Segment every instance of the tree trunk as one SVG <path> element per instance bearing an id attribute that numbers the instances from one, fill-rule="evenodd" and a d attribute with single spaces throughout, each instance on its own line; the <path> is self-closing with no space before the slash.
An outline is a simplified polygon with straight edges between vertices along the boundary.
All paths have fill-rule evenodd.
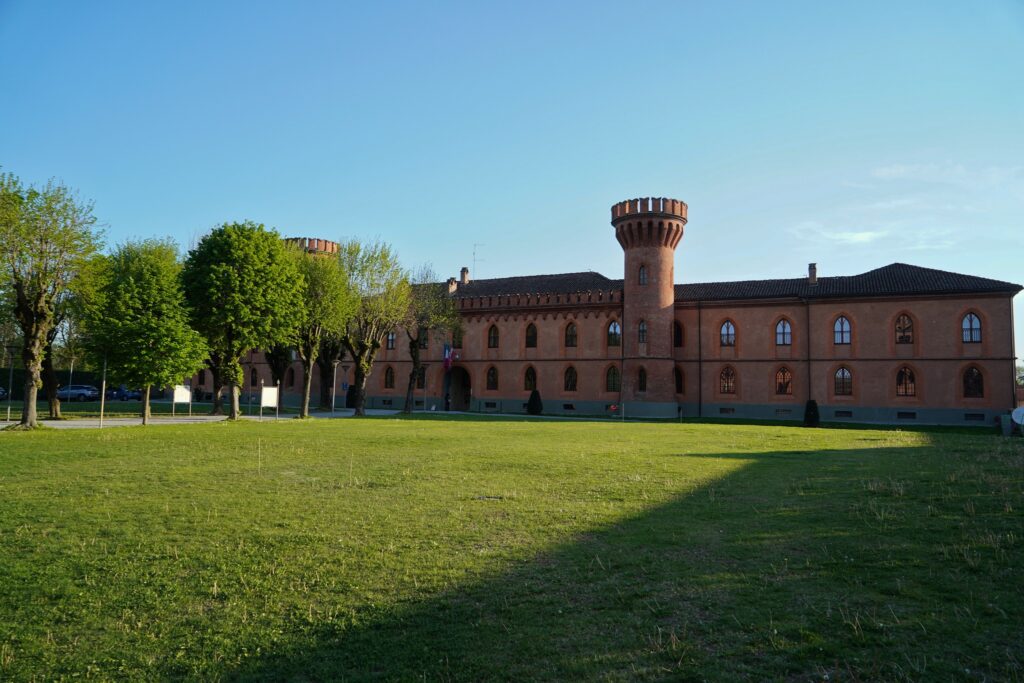
<path id="1" fill-rule="evenodd" d="M 20 426 L 28 428 L 38 427 L 37 403 L 38 391 L 41 381 L 42 345 L 38 337 L 33 341 L 29 335 L 26 335 L 22 353 L 25 370 L 24 401 Z"/>
<path id="2" fill-rule="evenodd" d="M 230 399 L 230 410 L 229 419 L 233 421 L 239 419 L 240 405 L 240 389 L 237 381 L 233 380 L 229 383 Z"/>
<path id="3" fill-rule="evenodd" d="M 41 376 L 44 393 L 48 401 L 49 407 L 49 419 L 62 419 L 61 402 L 57 394 L 59 387 L 59 381 L 53 363 L 53 348 L 52 341 L 48 340 L 47 344 L 43 351 L 41 371 Z"/>
<path id="4" fill-rule="evenodd" d="M 354 364 L 354 380 L 352 385 L 354 401 L 354 416 L 365 416 L 365 389 L 367 377 L 366 373 L 361 362 L 357 360 Z"/>
<path id="5" fill-rule="evenodd" d="M 222 398 L 223 382 L 223 373 L 218 362 L 211 362 L 210 365 L 212 388 L 212 400 L 211 415 L 224 415 Z"/>
<path id="6" fill-rule="evenodd" d="M 303 386 L 302 401 L 300 415 L 303 418 L 309 418 L 309 410 L 311 387 L 311 381 L 314 364 L 304 360 L 303 363 Z"/>
<path id="7" fill-rule="evenodd" d="M 149 425 L 151 415 L 150 396 L 150 385 L 145 385 L 142 390 L 141 403 L 141 416 L 143 425 Z"/>

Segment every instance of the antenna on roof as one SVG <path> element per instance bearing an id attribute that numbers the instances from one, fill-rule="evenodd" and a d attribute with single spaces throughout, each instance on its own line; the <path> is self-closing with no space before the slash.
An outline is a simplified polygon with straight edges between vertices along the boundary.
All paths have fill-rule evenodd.
<path id="1" fill-rule="evenodd" d="M 477 270 L 477 264 L 478 260 L 477 255 L 477 248 L 485 246 L 487 245 L 480 243 L 473 243 L 472 265 L 473 263 L 472 270 L 475 278 L 479 279 L 479 274 Z M 482 258 L 478 261 L 485 261 Z"/>

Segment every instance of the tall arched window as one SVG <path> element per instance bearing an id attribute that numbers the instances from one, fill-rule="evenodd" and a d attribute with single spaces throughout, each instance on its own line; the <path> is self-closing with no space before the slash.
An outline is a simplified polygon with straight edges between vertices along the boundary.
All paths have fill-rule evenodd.
<path id="1" fill-rule="evenodd" d="M 679 367 L 674 367 L 674 379 L 675 393 L 680 394 L 684 393 L 684 379 L 682 371 Z"/>
<path id="2" fill-rule="evenodd" d="M 416 389 L 425 389 L 426 385 L 426 368 L 422 366 L 418 370 L 416 374 Z"/>
<path id="3" fill-rule="evenodd" d="M 577 373 L 574 367 L 571 366 L 566 369 L 564 376 L 564 387 L 565 391 L 573 392 L 577 390 Z"/>
<path id="4" fill-rule="evenodd" d="M 792 345 L 792 332 L 791 323 L 786 319 L 782 319 L 778 321 L 775 330 L 775 342 L 777 346 L 788 346 Z"/>
<path id="5" fill-rule="evenodd" d="M 834 327 L 834 344 L 839 345 L 847 345 L 851 344 L 851 325 L 848 319 L 844 316 L 840 316 L 835 320 Z"/>
<path id="6" fill-rule="evenodd" d="M 529 323 L 526 329 L 525 338 L 525 344 L 526 348 L 536 348 L 537 344 L 537 328 L 533 323 Z"/>
<path id="7" fill-rule="evenodd" d="M 896 387 L 898 396 L 916 396 L 916 385 L 914 372 L 909 368 L 904 366 L 898 370 L 896 377 Z"/>
<path id="8" fill-rule="evenodd" d="M 384 378 L 384 388 L 389 389 L 393 389 L 395 385 L 395 374 L 393 368 L 389 366 L 385 369 Z"/>
<path id="9" fill-rule="evenodd" d="M 980 343 L 982 339 L 982 333 L 980 319 L 973 313 L 969 313 L 962 319 L 962 338 L 964 343 Z"/>
<path id="10" fill-rule="evenodd" d="M 730 320 L 726 320 L 721 326 L 720 335 L 720 345 L 724 347 L 727 346 L 735 346 L 736 342 L 736 330 L 734 325 Z"/>
<path id="11" fill-rule="evenodd" d="M 492 366 L 488 368 L 486 375 L 486 386 L 487 390 L 498 390 L 498 370 Z"/>
<path id="12" fill-rule="evenodd" d="M 255 368 L 251 368 L 250 373 L 250 387 L 255 387 L 259 382 L 258 373 Z"/>
<path id="13" fill-rule="evenodd" d="M 897 317 L 895 324 L 895 344 L 913 344 L 913 323 L 911 318 L 907 314 L 902 314 Z"/>
<path id="14" fill-rule="evenodd" d="M 524 390 L 528 391 L 532 391 L 536 389 L 536 370 L 531 366 L 526 369 L 524 376 Z"/>
<path id="15" fill-rule="evenodd" d="M 568 348 L 577 346 L 577 328 L 574 323 L 570 323 L 566 326 L 565 333 L 565 346 Z"/>
<path id="16" fill-rule="evenodd" d="M 835 372 L 834 379 L 834 395 L 852 395 L 852 375 L 850 370 L 845 367 L 841 367 Z"/>
<path id="17" fill-rule="evenodd" d="M 647 342 L 647 325 L 645 321 L 641 321 L 638 325 L 638 343 L 642 344 Z"/>
<path id="18" fill-rule="evenodd" d="M 963 396 L 966 398 L 980 398 L 984 397 L 984 380 L 981 371 L 976 367 L 973 366 L 966 369 L 963 374 Z"/>
<path id="19" fill-rule="evenodd" d="M 638 281 L 639 285 L 644 286 L 648 285 L 648 274 L 647 269 L 645 265 L 640 265 L 638 272 Z"/>
<path id="20" fill-rule="evenodd" d="M 199 370 L 197 380 L 197 384 L 204 387 L 206 379 L 206 370 Z"/>
<path id="21" fill-rule="evenodd" d="M 607 345 L 610 347 L 617 347 L 621 346 L 621 326 L 619 322 L 614 321 L 609 324 L 607 334 Z"/>
<path id="22" fill-rule="evenodd" d="M 673 346 L 676 348 L 681 348 L 683 345 L 683 329 L 682 325 L 678 321 L 674 321 L 673 326 Z"/>
<path id="23" fill-rule="evenodd" d="M 289 388 L 294 386 L 295 380 L 295 373 L 293 368 L 289 367 L 286 372 L 285 379 L 285 385 Z"/>
<path id="24" fill-rule="evenodd" d="M 638 392 L 647 392 L 647 374 L 645 368 L 640 368 L 638 372 L 637 380 Z"/>
<path id="25" fill-rule="evenodd" d="M 608 368 L 606 375 L 606 391 L 611 392 L 617 392 L 621 390 L 621 376 L 617 367 L 613 366 Z"/>
<path id="26" fill-rule="evenodd" d="M 792 384 L 792 374 L 786 367 L 782 367 L 777 371 L 775 380 L 776 388 L 775 393 L 778 395 L 792 395 L 793 391 Z"/>
<path id="27" fill-rule="evenodd" d="M 732 367 L 727 366 L 720 372 L 720 394 L 736 394 L 736 377 L 735 372 Z"/>
<path id="28" fill-rule="evenodd" d="M 491 325 L 488 330 L 488 348 L 499 348 L 499 334 L 498 329 L 496 325 Z"/>
<path id="29" fill-rule="evenodd" d="M 388 333 L 386 339 L 386 350 L 392 350 L 396 348 L 396 332 L 392 331 Z"/>

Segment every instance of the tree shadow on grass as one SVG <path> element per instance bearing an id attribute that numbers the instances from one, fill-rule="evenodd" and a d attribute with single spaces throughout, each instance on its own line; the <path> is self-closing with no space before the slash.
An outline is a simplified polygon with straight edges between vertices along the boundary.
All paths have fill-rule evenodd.
<path id="1" fill-rule="evenodd" d="M 991 677 L 1013 676 L 1011 651 L 1022 652 L 1014 611 L 1021 604 L 1006 573 L 1019 561 L 1019 550 L 1002 565 L 996 557 L 973 568 L 938 552 L 955 528 L 960 499 L 939 499 L 947 469 L 964 465 L 935 448 L 903 448 L 679 457 L 739 458 L 751 461 L 734 472 L 631 519 L 580 536 L 504 571 L 348 625 L 322 625 L 295 637 L 284 647 L 251 660 L 229 674 L 230 679 L 287 680 L 726 680 L 749 679 L 832 680 L 962 678 L 966 669 Z M 951 607 L 969 600 L 971 620 Z M 982 605 L 1002 600 L 1001 614 Z"/>

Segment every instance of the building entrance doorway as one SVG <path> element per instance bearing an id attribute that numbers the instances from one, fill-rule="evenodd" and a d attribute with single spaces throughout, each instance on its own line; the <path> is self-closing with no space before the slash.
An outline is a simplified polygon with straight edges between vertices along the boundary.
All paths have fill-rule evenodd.
<path id="1" fill-rule="evenodd" d="M 471 389 L 471 382 L 469 373 L 465 368 L 459 367 L 452 367 L 450 376 L 451 409 L 455 411 L 468 411 L 470 407 Z"/>

